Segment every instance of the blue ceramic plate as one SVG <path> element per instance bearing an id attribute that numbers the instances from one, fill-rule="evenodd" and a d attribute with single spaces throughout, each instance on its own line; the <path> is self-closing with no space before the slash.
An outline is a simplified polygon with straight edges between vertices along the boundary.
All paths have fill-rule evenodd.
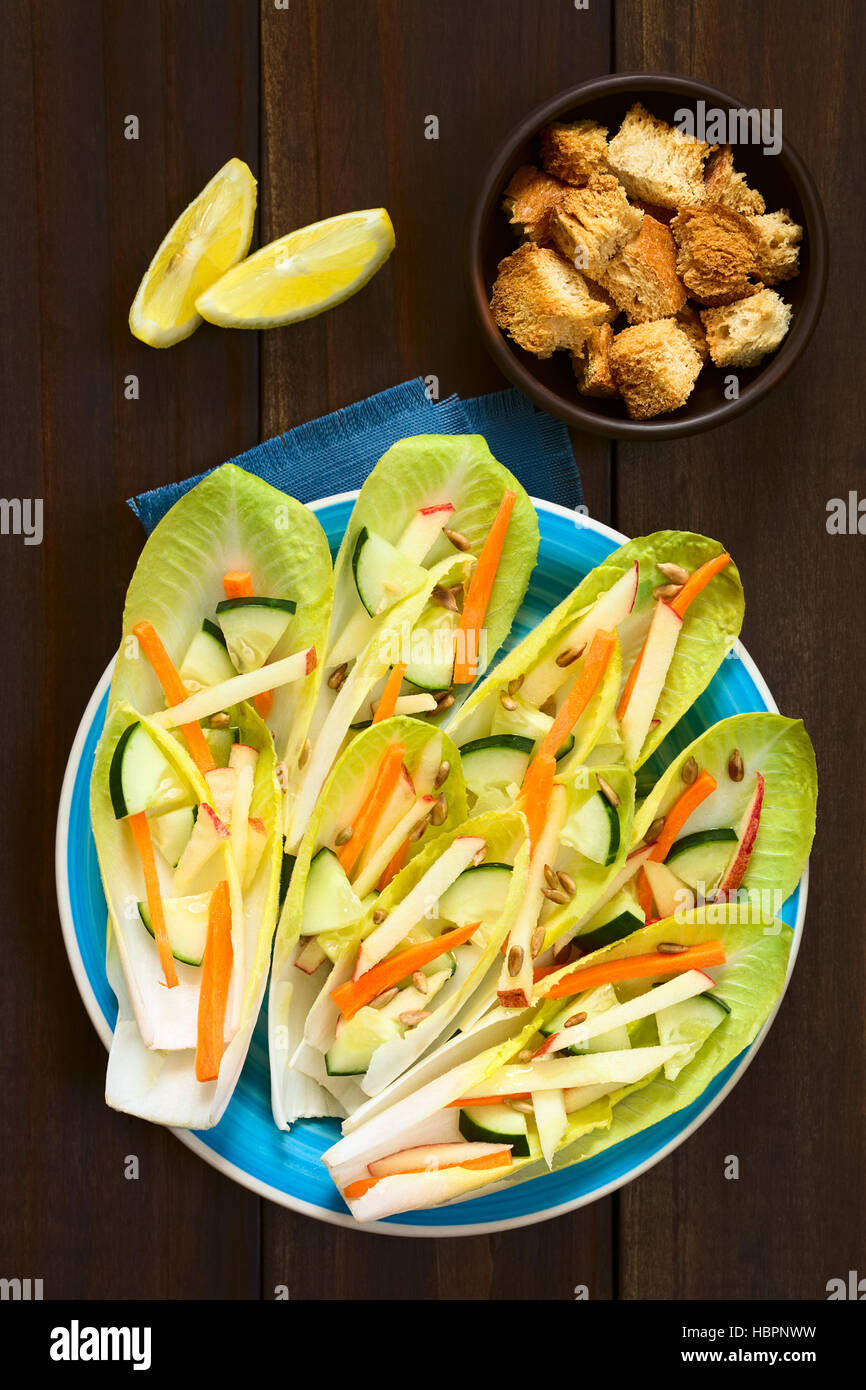
<path id="1" fill-rule="evenodd" d="M 770 1026 L 772 1016 L 758 1038 L 709 1085 L 700 1098 L 688 1107 L 582 1164 L 467 1202 L 389 1219 L 370 1228 L 387 1235 L 450 1236 L 491 1232 L 545 1220 L 595 1200 L 641 1174 L 683 1141 L 717 1106 L 747 1066 Z M 210 1131 L 176 1131 L 180 1139 L 215 1167 L 243 1185 L 276 1202 L 319 1219 L 348 1226 L 355 1226 L 319 1158 L 339 1135 L 337 1121 L 300 1121 L 289 1134 L 276 1130 L 271 1115 L 266 1023 L 262 1012 L 239 1083 L 220 1124 Z M 104 971 L 106 912 L 88 810 L 89 782 L 96 746 L 104 722 L 110 673 L 109 667 L 85 710 L 68 762 L 59 811 L 56 850 L 58 900 L 65 941 L 76 982 L 94 1026 L 108 1048 L 117 1008 Z M 512 646 L 547 615 L 584 576 L 626 538 L 594 521 L 537 500 L 541 534 L 538 563 L 506 647 Z M 662 767 L 702 730 L 721 719 L 737 713 L 777 708 L 760 674 L 739 644 L 707 689 L 669 737 L 655 761 Z M 336 554 L 356 495 L 352 492 L 313 505 Z M 789 973 L 799 945 L 806 902 L 806 875 L 780 914 L 795 930 Z"/>

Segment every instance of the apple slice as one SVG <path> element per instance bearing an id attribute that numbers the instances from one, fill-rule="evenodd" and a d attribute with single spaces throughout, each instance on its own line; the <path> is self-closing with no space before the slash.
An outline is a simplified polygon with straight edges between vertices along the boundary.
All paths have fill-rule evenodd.
<path id="1" fill-rule="evenodd" d="M 603 630 L 612 632 L 632 612 L 638 587 L 638 566 L 637 562 L 608 590 L 599 596 L 588 612 L 563 636 L 552 654 L 526 675 L 521 691 L 522 697 L 538 707 L 558 690 L 574 673 L 573 665 L 558 666 L 555 658 L 568 648 L 576 650 L 589 643 L 596 631 Z"/>
<path id="2" fill-rule="evenodd" d="M 637 760 L 652 723 L 674 653 L 683 621 L 670 605 L 660 600 L 657 604 L 640 658 L 640 666 L 633 690 L 621 722 L 624 745 L 624 759 L 627 765 L 633 765 Z"/>
<path id="3" fill-rule="evenodd" d="M 449 1143 L 421 1145 L 400 1150 L 390 1155 L 374 1160 L 368 1164 L 368 1171 L 372 1177 L 383 1177 L 409 1173 L 432 1172 L 451 1167 L 497 1167 L 510 1163 L 511 1145 L 479 1142 L 455 1142 Z"/>
<path id="4" fill-rule="evenodd" d="M 303 945 L 294 962 L 296 968 L 309 975 L 314 974 L 327 958 L 327 954 L 316 938 L 312 937 Z"/>
<path id="5" fill-rule="evenodd" d="M 486 847 L 485 839 L 475 836 L 461 836 L 456 838 L 435 863 L 431 866 L 405 898 L 391 910 L 386 920 L 362 941 L 352 977 L 357 980 L 392 952 L 404 939 L 408 933 L 436 904 L 445 891 Z"/>
<path id="6" fill-rule="evenodd" d="M 536 1091 L 530 1094 L 541 1151 L 548 1166 L 552 1170 L 554 1157 L 568 1125 L 564 1090 L 553 1089 L 548 1091 Z"/>
<path id="7" fill-rule="evenodd" d="M 763 775 L 759 772 L 756 776 L 756 788 L 741 822 L 738 843 L 729 865 L 724 872 L 715 900 L 717 902 L 725 901 L 727 895 L 736 892 L 743 880 L 752 854 L 759 827 L 763 801 L 765 783 Z"/>
<path id="8" fill-rule="evenodd" d="M 695 969 L 668 980 L 626 1002 L 594 1013 L 583 1022 L 564 1028 L 549 1036 L 535 1054 L 536 1058 L 576 1046 L 583 1047 L 591 1039 L 654 1014 L 664 1007 L 685 1001 L 716 987 L 711 976 L 700 970 Z"/>
<path id="9" fill-rule="evenodd" d="M 354 880 L 352 886 L 357 896 L 363 898 L 375 888 L 380 878 L 403 843 L 420 822 L 432 811 L 436 798 L 430 795 L 420 797 L 408 807 L 403 816 L 381 843 Z"/>
<path id="10" fill-rule="evenodd" d="M 453 517 L 455 509 L 451 502 L 446 502 L 419 509 L 412 518 L 396 545 L 397 550 L 409 559 L 418 564 L 422 563 L 443 529 Z"/>
<path id="11" fill-rule="evenodd" d="M 245 891 L 255 878 L 267 841 L 267 831 L 263 821 L 258 818 L 249 818 L 248 828 L 246 868 L 243 885 Z"/>
<path id="12" fill-rule="evenodd" d="M 531 940 L 541 911 L 546 900 L 542 891 L 545 885 L 544 866 L 555 862 L 561 835 L 568 811 L 568 797 L 565 787 L 556 783 L 551 794 L 547 818 L 531 859 L 525 892 L 507 940 L 505 955 L 498 983 L 497 993 L 501 1007 L 508 1009 L 527 1007 L 531 998 L 533 979 Z"/>
<path id="13" fill-rule="evenodd" d="M 226 825 L 230 826 L 238 774 L 237 769 L 230 767 L 217 767 L 206 773 L 206 779 L 217 815 Z"/>
<path id="14" fill-rule="evenodd" d="M 695 896 L 691 888 L 680 879 L 665 863 L 648 860 L 643 867 L 649 881 L 655 903 L 661 918 L 674 917 L 678 912 L 693 908 L 695 904 Z"/>
<path id="15" fill-rule="evenodd" d="M 226 845 L 230 837 L 229 828 L 206 801 L 199 806 L 197 818 L 190 837 L 175 869 L 174 884 L 175 893 L 181 893 L 221 846 Z"/>

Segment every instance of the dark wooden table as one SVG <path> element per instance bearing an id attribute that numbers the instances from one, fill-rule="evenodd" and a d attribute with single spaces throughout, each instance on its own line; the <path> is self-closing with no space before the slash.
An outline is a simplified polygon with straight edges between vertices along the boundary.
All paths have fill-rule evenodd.
<path id="1" fill-rule="evenodd" d="M 44 1278 L 45 1297 L 270 1298 L 281 1283 L 298 1299 L 571 1299 L 583 1283 L 593 1299 L 824 1297 L 827 1279 L 866 1268 L 863 1166 L 866 1134 L 864 713 L 866 538 L 827 533 L 827 501 L 865 491 L 862 299 L 864 6 L 855 0 L 590 0 L 585 10 L 566 0 L 290 0 L 290 4 L 135 0 L 6 0 L 0 54 L 3 328 L 0 404 L 4 495 L 45 498 L 44 544 L 0 535 L 3 709 L 2 949 L 0 1275 Z M 78 998 L 60 938 L 54 894 L 53 835 L 60 781 L 77 720 L 118 639 L 121 598 L 143 538 L 123 499 L 138 490 L 202 470 L 288 427 L 420 373 L 464 394 L 502 387 L 471 322 L 461 280 L 461 225 L 483 164 L 519 116 L 552 93 L 601 72 L 646 68 L 694 74 L 784 113 L 784 125 L 817 177 L 831 224 L 832 270 L 824 316 L 805 358 L 771 398 L 737 423 L 677 444 L 612 446 L 585 436 L 574 440 L 592 515 L 633 534 L 675 524 L 721 537 L 740 563 L 749 604 L 743 637 L 785 712 L 803 716 L 817 748 L 822 785 L 807 930 L 794 980 L 769 1040 L 731 1097 L 679 1151 L 615 1196 L 545 1225 L 511 1234 L 434 1242 L 391 1239 L 325 1226 L 260 1200 L 211 1170 L 166 1132 L 107 1110 L 102 1101 L 105 1055 Z M 333 314 L 267 336 L 203 329 L 175 350 L 159 354 L 131 339 L 125 317 L 142 270 L 171 220 L 230 154 L 245 158 L 260 177 L 260 240 L 344 209 L 386 204 L 397 228 L 398 252 L 367 290 Z M 423 138 L 426 115 L 439 116 L 439 141 Z M 140 1158 L 139 1181 L 123 1177 L 128 1154 Z M 139 117 L 138 141 L 123 138 L 127 115 Z M 124 398 L 129 374 L 139 378 L 139 400 Z M 730 1154 L 739 1157 L 739 1180 L 724 1177 Z"/>

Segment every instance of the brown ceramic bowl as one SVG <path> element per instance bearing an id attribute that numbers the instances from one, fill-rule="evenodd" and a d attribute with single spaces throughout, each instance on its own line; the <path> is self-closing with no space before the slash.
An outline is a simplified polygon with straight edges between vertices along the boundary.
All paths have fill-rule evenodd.
<path id="1" fill-rule="evenodd" d="M 615 132 L 630 106 L 639 100 L 655 115 L 672 123 L 675 111 L 703 99 L 709 107 L 736 108 L 748 105 L 702 82 L 670 74 L 635 73 L 602 77 L 559 94 L 527 116 L 507 138 L 492 161 L 471 214 L 467 250 L 467 274 L 471 297 L 488 349 L 504 374 L 542 408 L 574 427 L 605 436 L 650 439 L 681 437 L 711 428 L 747 411 L 780 382 L 803 352 L 816 325 L 824 299 L 828 265 L 827 231 L 821 201 L 813 180 L 786 135 L 779 155 L 765 155 L 759 145 L 734 146 L 735 165 L 765 198 L 768 212 L 785 207 L 804 229 L 798 277 L 775 287 L 794 309 L 791 328 L 780 348 L 753 369 L 736 368 L 740 392 L 737 400 L 724 399 L 724 377 L 731 372 L 706 364 L 687 403 L 677 411 L 646 421 L 629 420 L 622 401 L 580 396 L 567 352 L 542 360 L 516 346 L 494 323 L 488 304 L 500 260 L 516 248 L 517 240 L 502 207 L 503 194 L 515 170 L 523 164 L 538 163 L 538 134 L 547 123 L 593 117 Z"/>

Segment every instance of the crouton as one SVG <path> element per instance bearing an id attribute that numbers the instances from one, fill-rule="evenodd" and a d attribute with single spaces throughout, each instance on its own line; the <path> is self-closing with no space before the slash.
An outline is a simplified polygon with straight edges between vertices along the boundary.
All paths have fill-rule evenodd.
<path id="1" fill-rule="evenodd" d="M 615 318 L 616 308 L 600 288 L 591 284 L 585 277 L 553 250 L 527 242 L 500 263 L 490 306 L 496 323 L 521 347 L 541 357 L 548 357 L 559 348 L 579 350 L 591 329 Z"/>
<path id="2" fill-rule="evenodd" d="M 596 176 L 608 172 L 607 161 L 607 129 L 594 120 L 580 120 L 573 123 L 553 123 L 544 128 L 540 138 L 541 162 L 546 172 L 574 186 L 584 186 Z"/>
<path id="3" fill-rule="evenodd" d="M 671 221 L 676 214 L 676 209 L 663 208 L 655 204 L 650 203 L 643 199 L 633 198 L 632 200 L 633 205 L 639 208 L 645 213 L 650 215 L 657 221 L 669 226 Z"/>
<path id="4" fill-rule="evenodd" d="M 644 215 L 629 204 L 624 191 L 616 179 L 609 175 L 603 175 L 583 189 L 570 188 L 563 196 L 551 216 L 550 228 L 554 246 L 579 269 L 598 281 L 609 260 L 637 234 Z"/>
<path id="5" fill-rule="evenodd" d="M 748 367 L 757 365 L 766 354 L 776 350 L 788 332 L 791 320 L 791 308 L 773 289 L 765 288 L 736 303 L 716 308 L 705 309 L 701 314 L 712 360 L 719 367 L 737 366 Z"/>
<path id="6" fill-rule="evenodd" d="M 704 306 L 716 306 L 732 302 L 752 292 L 756 287 L 751 278 L 757 271 L 759 236 L 748 217 L 719 205 L 703 208 L 683 208 L 670 224 L 678 246 L 677 269 L 681 279 L 693 298 Z"/>
<path id="7" fill-rule="evenodd" d="M 559 181 L 529 164 L 516 170 L 504 195 L 503 207 L 508 214 L 510 223 L 515 226 L 530 240 L 540 243 L 550 243 L 550 221 L 552 213 L 567 188 Z"/>
<path id="8" fill-rule="evenodd" d="M 616 136 L 608 144 L 608 164 L 630 195 L 667 208 L 676 208 L 700 203 L 703 198 L 703 165 L 709 150 L 708 145 L 654 117 L 639 102 L 628 111 Z"/>
<path id="9" fill-rule="evenodd" d="M 686 335 L 701 359 L 702 363 L 706 362 L 709 356 L 709 349 L 705 331 L 698 311 L 690 303 L 686 303 L 675 316 L 678 325 Z"/>
<path id="10" fill-rule="evenodd" d="M 745 215 L 762 214 L 765 210 L 765 201 L 758 191 L 750 189 L 744 175 L 735 170 L 730 144 L 711 149 L 704 170 L 704 203 L 708 205 L 721 205 Z"/>
<path id="11" fill-rule="evenodd" d="M 804 230 L 792 220 L 787 208 L 777 212 L 754 216 L 751 222 L 758 235 L 757 262 L 756 272 L 761 281 L 767 286 L 795 277 L 799 272 L 799 246 Z"/>
<path id="12" fill-rule="evenodd" d="M 639 234 L 610 261 L 601 277 L 602 284 L 632 324 L 671 317 L 677 313 L 686 302 L 686 291 L 676 271 L 677 255 L 674 239 L 668 227 L 645 213 Z"/>
<path id="13" fill-rule="evenodd" d="M 672 318 L 626 328 L 614 337 L 609 354 L 611 373 L 616 386 L 625 401 L 628 413 L 634 419 L 647 419 L 678 408 L 688 399 L 701 368 L 701 360 L 685 333 Z"/>
<path id="14" fill-rule="evenodd" d="M 591 330 L 579 352 L 573 352 L 571 356 L 579 393 L 584 395 L 598 397 L 613 397 L 618 394 L 610 369 L 609 353 L 614 337 L 613 330 L 609 322 Z"/>

